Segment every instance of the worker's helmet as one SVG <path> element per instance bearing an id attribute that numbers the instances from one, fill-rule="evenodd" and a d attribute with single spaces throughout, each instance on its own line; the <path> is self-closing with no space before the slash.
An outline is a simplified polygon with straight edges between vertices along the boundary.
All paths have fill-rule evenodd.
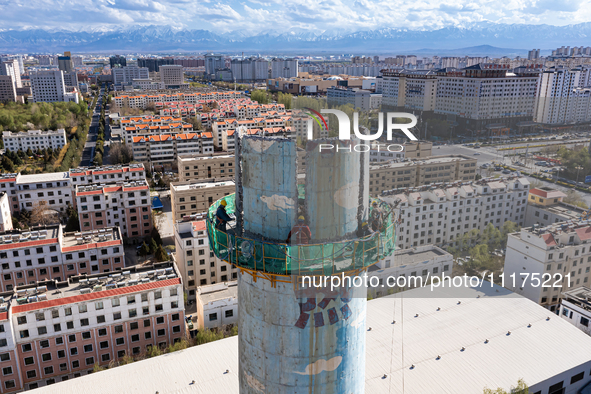
<path id="1" fill-rule="evenodd" d="M 304 216 L 300 215 L 298 218 L 298 221 L 304 221 L 305 220 Z"/>
<path id="2" fill-rule="evenodd" d="M 373 201 L 372 205 L 375 206 L 379 205 L 378 204 L 377 201 Z"/>
<path id="3" fill-rule="evenodd" d="M 226 205 L 227 207 L 227 203 L 226 200 L 222 200 L 220 203 L 220 205 L 225 207 Z"/>
<path id="4" fill-rule="evenodd" d="M 362 227 L 364 227 L 368 226 L 368 222 L 363 222 L 362 225 Z"/>

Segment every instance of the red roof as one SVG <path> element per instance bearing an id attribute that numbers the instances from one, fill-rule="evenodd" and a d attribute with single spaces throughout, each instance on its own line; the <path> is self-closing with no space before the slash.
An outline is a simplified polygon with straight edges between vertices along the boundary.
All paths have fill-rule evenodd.
<path id="1" fill-rule="evenodd" d="M 76 245 L 68 247 L 64 247 L 61 252 L 70 252 L 89 249 L 99 248 L 117 245 L 118 245 L 122 244 L 120 240 L 114 240 L 110 241 L 96 243 L 92 243 L 79 245 Z"/>
<path id="2" fill-rule="evenodd" d="M 7 320 L 8 320 L 8 312 L 4 312 L 0 313 L 0 321 Z"/>
<path id="3" fill-rule="evenodd" d="M 558 190 L 550 190 L 548 191 L 537 188 L 534 188 L 530 190 L 530 194 L 545 198 L 555 198 L 566 197 L 566 194 Z"/>
<path id="4" fill-rule="evenodd" d="M 180 278 L 174 278 L 160 281 L 156 281 L 132 286 L 113 289 L 94 292 L 67 297 L 60 298 L 28 304 L 18 305 L 13 306 L 12 309 L 13 314 L 43 309 L 74 303 L 90 301 L 97 299 L 112 297 L 133 293 L 180 284 Z"/>
<path id="5" fill-rule="evenodd" d="M 583 227 L 575 230 L 581 241 L 587 240 L 591 239 L 591 227 Z"/>
<path id="6" fill-rule="evenodd" d="M 544 234 L 542 237 L 544 240 L 547 246 L 554 246 L 557 244 L 552 234 Z"/>
<path id="7" fill-rule="evenodd" d="M 205 220 L 200 220 L 202 221 L 198 221 L 192 222 L 193 230 L 194 231 L 204 231 L 206 228 L 206 224 Z"/>
<path id="8" fill-rule="evenodd" d="M 102 190 L 95 190 L 93 191 L 79 192 L 78 191 L 77 196 L 91 195 L 98 194 L 102 194 Z"/>
<path id="9" fill-rule="evenodd" d="M 0 245 L 0 250 L 8 250 L 16 248 L 29 247 L 34 247 L 44 245 L 53 244 L 58 242 L 58 238 L 50 238 L 52 239 L 37 240 L 33 241 L 21 242 L 9 244 L 4 244 Z"/>

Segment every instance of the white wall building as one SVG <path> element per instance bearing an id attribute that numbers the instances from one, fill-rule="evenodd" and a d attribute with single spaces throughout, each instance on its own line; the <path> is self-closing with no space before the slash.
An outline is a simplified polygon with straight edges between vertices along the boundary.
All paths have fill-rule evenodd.
<path id="1" fill-rule="evenodd" d="M 61 213 L 65 213 L 68 206 L 73 204 L 72 194 L 72 184 L 69 176 L 69 172 L 57 172 L 53 173 L 23 175 L 19 174 L 16 179 L 16 184 L 18 191 L 18 198 L 21 210 L 31 211 L 41 201 L 45 201 L 47 209 L 53 210 Z"/>
<path id="2" fill-rule="evenodd" d="M 10 198 L 6 192 L 0 192 L 0 232 L 9 231 L 13 229 L 12 220 L 11 210 L 11 206 Z"/>
<path id="3" fill-rule="evenodd" d="M 591 301 L 591 288 L 583 286 L 564 292 L 561 301 L 559 313 L 560 317 L 572 324 L 587 334 L 591 336 Z"/>
<path id="4" fill-rule="evenodd" d="M 32 130 L 17 132 L 4 131 L 2 136 L 5 149 L 9 149 L 12 151 L 16 151 L 20 150 L 25 151 L 29 149 L 34 150 L 47 148 L 60 149 L 67 144 L 67 139 L 65 129 L 59 129 L 54 131 L 50 130 L 46 131 L 38 130 Z"/>
<path id="5" fill-rule="evenodd" d="M 147 67 L 129 66 L 125 66 L 123 67 L 116 67 L 111 70 L 111 72 L 113 79 L 113 84 L 118 85 L 126 85 L 132 83 L 134 79 L 147 80 L 149 79 L 149 70 Z"/>
<path id="6" fill-rule="evenodd" d="M 271 60 L 271 79 L 280 78 L 296 78 L 298 75 L 298 59 L 283 59 L 275 58 Z"/>
<path id="7" fill-rule="evenodd" d="M 79 103 L 79 98 L 77 89 L 70 91 L 66 91 L 66 86 L 64 80 L 63 71 L 59 70 L 46 70 L 42 71 L 31 71 L 30 76 L 32 93 L 31 102 L 72 102 Z"/>
<path id="8" fill-rule="evenodd" d="M 371 91 L 353 88 L 327 87 L 327 101 L 333 105 L 345 105 L 350 104 L 355 108 L 360 110 L 367 111 L 379 108 L 382 103 L 382 94 L 372 93 Z"/>
<path id="9" fill-rule="evenodd" d="M 160 77 L 160 81 L 167 87 L 179 87 L 184 84 L 185 84 L 184 80 L 183 65 L 161 65 L 159 71 Z"/>
<path id="10" fill-rule="evenodd" d="M 197 308 L 197 327 L 200 329 L 207 329 L 218 328 L 237 323 L 238 318 L 237 287 L 237 281 L 218 283 L 206 286 L 199 286 L 197 289 L 197 298 L 196 302 Z"/>

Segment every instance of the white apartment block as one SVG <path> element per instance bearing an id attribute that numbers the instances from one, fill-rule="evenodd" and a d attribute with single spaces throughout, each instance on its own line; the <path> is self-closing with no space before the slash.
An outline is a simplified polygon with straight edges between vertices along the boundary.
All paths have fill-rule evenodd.
<path id="1" fill-rule="evenodd" d="M 533 301 L 554 311 L 558 308 L 563 292 L 582 286 L 588 286 L 591 266 L 591 227 L 584 221 L 573 221 L 558 223 L 545 227 L 535 226 L 524 228 L 519 232 L 509 235 L 508 239 L 504 270 L 505 278 L 505 287 Z M 550 278 L 552 285 L 547 287 L 538 285 L 534 277 L 539 278 L 543 281 Z M 515 275 L 515 281 L 508 279 L 511 275 Z"/>
<path id="2" fill-rule="evenodd" d="M 388 107 L 397 108 L 405 108 L 413 110 L 429 111 L 433 111 L 435 107 L 438 78 L 431 72 L 422 73 L 414 72 L 403 73 L 392 71 L 387 71 L 383 73 L 381 85 L 382 97 L 382 103 Z"/>
<path id="3" fill-rule="evenodd" d="M 132 146 L 134 160 L 144 162 L 149 162 L 153 165 L 164 165 L 174 163 L 179 155 L 192 155 L 209 154 L 213 153 L 214 148 L 212 135 L 207 131 L 202 133 L 188 133 L 172 135 L 163 135 L 141 136 L 133 137 Z"/>
<path id="4" fill-rule="evenodd" d="M 136 79 L 145 80 L 149 80 L 149 70 L 147 67 L 129 66 L 125 66 L 123 67 L 116 67 L 111 70 L 111 72 L 113 79 L 113 84 L 118 85 L 124 85 L 131 84 Z"/>
<path id="5" fill-rule="evenodd" d="M 183 65 L 162 65 L 159 69 L 160 77 L 160 81 L 167 87 L 179 87 L 184 84 L 185 84 L 184 80 Z"/>
<path id="6" fill-rule="evenodd" d="M 201 286 L 197 287 L 197 297 L 196 301 L 197 307 L 197 327 L 200 329 L 207 329 L 220 328 L 232 324 L 236 324 L 238 319 L 237 286 L 237 281 Z"/>
<path id="7" fill-rule="evenodd" d="M 149 104 L 154 103 L 180 102 L 184 101 L 190 104 L 198 104 L 202 101 L 221 100 L 246 100 L 242 92 L 234 91 L 224 91 L 220 92 L 194 93 L 178 93 L 169 95 L 163 94 L 144 94 L 131 96 L 126 94 L 120 94 L 112 98 L 113 103 L 119 106 L 127 106 L 131 108 L 136 108 L 145 109 Z"/>
<path id="8" fill-rule="evenodd" d="M 176 250 L 175 259 L 181 275 L 187 296 L 188 302 L 195 302 L 198 296 L 198 287 L 203 286 L 237 280 L 237 268 L 223 261 L 218 259 L 210 249 L 205 220 L 202 215 L 195 215 L 193 216 L 187 216 L 185 220 L 177 221 L 174 226 L 174 233 Z"/>
<path id="9" fill-rule="evenodd" d="M 563 292 L 563 297 L 560 305 L 559 316 L 589 335 L 591 335 L 591 305 L 590 301 L 591 297 L 591 289 L 586 286 L 581 286 L 568 291 Z"/>
<path id="10" fill-rule="evenodd" d="M 13 60 L 2 61 L 0 64 L 0 76 L 11 76 L 14 82 L 16 88 L 23 88 L 21 77 L 22 72 L 21 68 L 17 59 L 11 59 Z"/>
<path id="11" fill-rule="evenodd" d="M 60 224 L 44 227 L 32 228 L 28 231 L 14 230 L 0 234 L 0 290 L 5 291 L 11 291 L 16 287 L 47 280 L 63 281 L 75 275 L 109 272 L 120 270 L 124 267 L 124 251 L 120 229 L 116 227 L 107 228 L 100 232 L 64 233 Z"/>
<path id="12" fill-rule="evenodd" d="M 10 198 L 6 192 L 0 192 L 0 232 L 9 231 L 13 229 L 12 220 L 11 210 L 11 206 Z"/>
<path id="13" fill-rule="evenodd" d="M 214 153 L 195 156 L 185 156 L 179 155 L 177 159 L 179 176 L 179 182 L 185 182 L 209 180 L 227 178 L 234 179 L 234 171 L 235 159 L 234 155 L 230 155 L 223 153 Z"/>
<path id="14" fill-rule="evenodd" d="M 421 285 L 426 285 L 430 283 L 428 278 L 442 275 L 451 276 L 453 268 L 453 255 L 434 245 L 425 245 L 402 250 L 397 250 L 396 253 L 380 261 L 368 269 L 368 277 L 374 277 L 378 278 L 377 287 L 372 287 L 368 285 L 368 295 L 375 297 L 387 296 L 389 288 L 395 291 L 405 290 L 420 286 L 422 282 L 409 279 L 414 278 L 421 277 L 423 281 Z M 388 277 L 404 277 L 408 285 L 399 287 L 388 283 Z"/>
<path id="15" fill-rule="evenodd" d="M 55 149 L 60 149 L 67 144 L 67 137 L 64 129 L 59 129 L 54 131 L 50 130 L 46 131 L 38 130 L 32 130 L 17 132 L 4 131 L 2 137 L 5 149 L 9 149 L 12 151 L 19 151 L 17 150 L 27 151 L 29 148 L 34 151 L 38 149 L 50 148 Z"/>
<path id="16" fill-rule="evenodd" d="M 503 65 L 488 65 L 480 64 L 463 69 L 458 72 L 447 72 L 442 75 L 438 76 L 435 113 L 446 115 L 454 115 L 464 120 L 460 123 L 473 130 L 483 130 L 487 124 L 515 122 L 519 120 L 531 120 L 538 89 L 538 76 L 535 72 L 526 70 L 523 74 L 510 73 Z"/>
<path id="17" fill-rule="evenodd" d="M 367 111 L 379 108 L 382 103 L 382 94 L 373 93 L 369 91 L 356 88 L 344 88 L 331 86 L 327 88 L 327 103 L 334 105 L 345 105 L 350 104 L 356 109 Z"/>
<path id="18" fill-rule="evenodd" d="M 72 102 L 79 103 L 79 98 L 77 90 L 70 91 L 66 91 L 66 86 L 64 80 L 63 71 L 59 70 L 46 70 L 42 71 L 31 71 L 30 76 L 32 95 L 29 99 L 33 102 Z"/>
<path id="19" fill-rule="evenodd" d="M 590 89 L 581 86 L 588 70 L 578 67 L 572 69 L 561 67 L 551 67 L 541 74 L 540 88 L 538 100 L 536 104 L 534 120 L 539 123 L 552 124 L 566 124 L 591 121 L 591 94 Z"/>
<path id="20" fill-rule="evenodd" d="M 73 204 L 72 191 L 72 184 L 69 176 L 69 172 L 58 172 L 54 173 L 23 175 L 19 174 L 16 178 L 16 185 L 18 193 L 18 199 L 20 206 L 20 210 L 25 210 L 30 211 L 36 207 L 41 200 L 46 202 L 45 208 L 63 214 L 67 211 L 67 208 Z"/>
<path id="21" fill-rule="evenodd" d="M 94 184 L 102 184 L 120 182 L 146 181 L 145 169 L 142 163 L 135 164 L 94 167 L 86 167 L 70 169 L 70 177 L 73 189 L 77 186 L 84 186 Z"/>
<path id="22" fill-rule="evenodd" d="M 235 183 L 231 181 L 215 182 L 217 181 L 203 182 L 196 181 L 194 182 L 175 182 L 170 185 L 171 199 L 171 204 L 173 220 L 181 220 L 187 216 L 198 215 L 206 212 L 213 203 L 223 197 L 235 192 Z"/>
<path id="23" fill-rule="evenodd" d="M 75 186 L 74 196 L 80 223 L 81 231 L 91 231 L 98 230 L 113 226 L 120 227 L 124 236 L 131 238 L 143 237 L 149 235 L 152 229 L 152 214 L 149 187 L 145 179 L 135 181 L 94 184 L 83 186 L 79 185 Z"/>
<path id="24" fill-rule="evenodd" d="M 470 231 L 475 229 L 481 232 L 491 223 L 499 230 L 507 220 L 522 226 L 524 221 L 530 182 L 525 178 L 510 177 L 512 178 L 486 179 L 469 182 L 458 182 L 450 184 L 437 184 L 415 188 L 409 188 L 406 192 L 381 198 L 393 205 L 396 216 L 401 221 L 397 229 L 397 248 L 404 249 L 430 244 L 455 246 L 458 238 Z"/>
<path id="25" fill-rule="evenodd" d="M 96 364 L 105 366 L 126 356 L 138 356 L 149 351 L 154 346 L 164 348 L 183 339 L 185 332 L 183 295 L 181 280 L 173 263 L 163 263 L 145 267 L 133 267 L 117 273 L 90 275 L 72 278 L 65 283 L 50 281 L 19 287 L 10 303 L 9 329 L 14 334 L 19 366 L 14 373 L 21 375 L 25 389 L 32 389 L 67 380 L 91 373 Z"/>
<path id="26" fill-rule="evenodd" d="M 271 79 L 280 78 L 296 78 L 298 75 L 298 59 L 280 59 L 276 58 L 271 60 Z"/>

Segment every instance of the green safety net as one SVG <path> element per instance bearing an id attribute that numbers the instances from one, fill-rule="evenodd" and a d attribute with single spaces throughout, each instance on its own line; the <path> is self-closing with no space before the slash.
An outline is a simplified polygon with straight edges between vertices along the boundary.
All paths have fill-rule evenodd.
<path id="1" fill-rule="evenodd" d="M 286 275 L 332 275 L 365 268 L 392 254 L 395 249 L 396 238 L 395 229 L 395 216 L 386 204 L 378 200 L 385 217 L 383 226 L 380 232 L 376 232 L 366 237 L 332 243 L 296 245 L 259 240 L 235 235 L 234 229 L 230 228 L 225 232 L 215 228 L 215 213 L 223 199 L 227 202 L 226 212 L 232 215 L 235 211 L 235 195 L 231 194 L 217 201 L 210 207 L 208 213 L 207 228 L 210 246 L 218 258 L 239 267 L 271 274 Z"/>

